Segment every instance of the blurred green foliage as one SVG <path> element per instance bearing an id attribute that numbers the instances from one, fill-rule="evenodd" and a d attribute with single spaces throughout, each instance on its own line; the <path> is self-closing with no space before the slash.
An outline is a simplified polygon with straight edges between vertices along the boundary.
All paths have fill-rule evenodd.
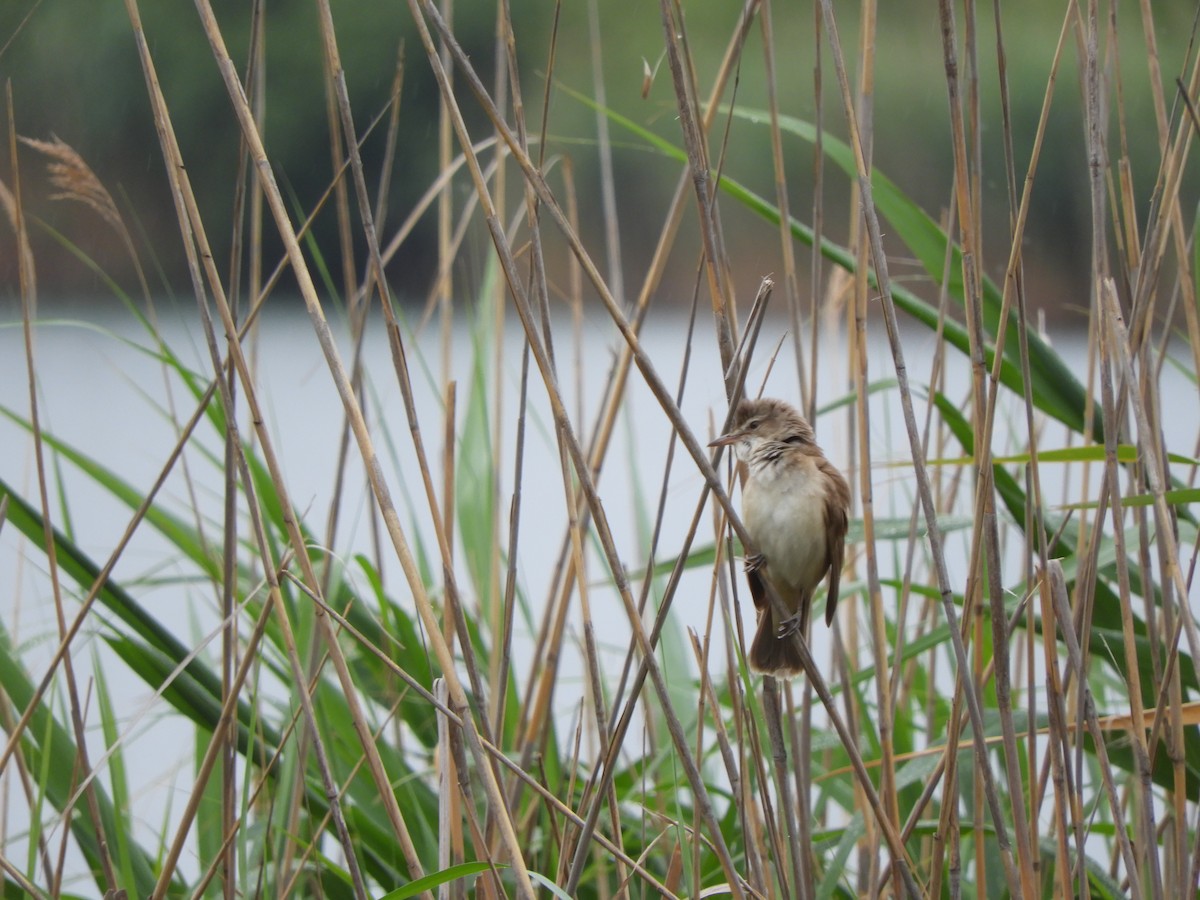
<path id="1" fill-rule="evenodd" d="M 79 152 L 145 229 L 174 289 L 182 289 L 177 233 L 146 93 L 123 3 L 81 4 L 67 0 L 8 0 L 0 6 L 0 77 L 12 85 L 17 132 L 39 138 L 55 133 Z M 937 11 L 934 4 L 881 3 L 875 46 L 875 162 L 936 218 L 949 200 L 952 180 L 946 86 Z M 406 4 L 390 0 L 333 0 L 332 7 L 357 125 L 362 130 L 387 106 L 399 47 L 405 51 L 400 137 L 390 201 L 393 228 L 437 176 L 437 90 Z M 140 3 L 148 39 L 214 245 L 227 238 L 236 182 L 238 132 L 193 4 L 179 0 Z M 1090 229 L 1076 43 L 1072 35 L 1064 54 L 1037 184 L 1025 260 L 1042 277 L 1031 280 L 1033 305 L 1051 310 L 1084 302 Z M 310 208 L 328 185 L 332 170 L 315 3 L 306 0 L 266 2 L 266 139 L 272 163 L 301 208 Z M 657 3 L 600 4 L 601 56 L 609 105 L 678 143 L 678 131 Z M 1001 4 L 1018 179 L 1026 167 L 1066 3 L 1018 0 Z M 983 141 L 986 270 L 995 277 L 1005 265 L 1008 216 L 994 18 L 989 5 L 981 4 L 977 43 Z M 616 146 L 614 157 L 627 277 L 639 274 L 679 167 L 638 147 Z M 1109 77 L 1123 80 L 1128 145 L 1137 197 L 1150 197 L 1159 157 L 1139 10 L 1125 3 L 1119 11 L 1124 68 L 1110 64 Z M 816 51 L 812 4 L 776 4 L 773 14 L 781 110 L 808 120 L 816 117 L 813 84 Z M 548 156 L 568 155 L 573 163 L 583 218 L 600 241 L 595 114 L 559 93 L 550 99 Z M 538 129 L 555 13 L 553 3 L 514 3 L 517 46 L 531 131 Z M 738 4 L 707 0 L 685 4 L 689 38 L 704 96 L 739 16 Z M 35 155 L 21 157 L 29 207 L 116 270 L 121 256 L 79 211 L 50 205 Z M 592 94 L 592 45 L 585 2 L 572 2 L 559 11 L 554 78 Z M 1175 100 L 1174 76 L 1182 70 L 1195 5 L 1176 0 L 1154 4 L 1155 34 L 1169 107 Z M 764 129 L 733 122 L 724 170 L 765 195 L 774 192 L 768 138 Z M 487 0 L 459 0 L 452 9 L 455 31 L 485 82 L 494 82 L 495 5 Z M 389 273 L 401 295 L 421 296 L 433 275 L 434 223 L 429 215 L 395 259 Z M 748 280 L 781 267 L 777 245 L 757 225 L 742 245 L 735 240 L 745 229 L 729 228 L 735 273 Z M 87 292 L 91 275 L 49 249 L 36 248 L 43 294 Z M 750 30 L 734 102 L 758 109 L 767 105 L 760 29 Z M 243 67 L 248 53 L 251 3 L 222 1 L 215 6 L 233 58 Z M 794 215 L 808 221 L 812 203 L 811 150 L 786 143 Z M 825 188 L 829 229 L 841 238 L 849 216 L 845 179 L 832 173 Z M 846 133 L 827 46 L 822 46 L 825 127 L 839 135 Z M 838 25 L 850 62 L 857 60 L 858 4 L 840 4 Z M 673 268 L 680 297 L 690 294 L 696 243 Z M 371 183 L 377 183 L 383 143 L 381 128 L 363 146 Z M 490 133 L 464 90 L 463 105 L 478 139 Z M 4 292 L 15 292 L 12 254 L 0 253 Z M 650 95 L 642 99 L 643 61 L 657 73 Z M 329 212 L 317 224 L 318 237 L 332 241 L 334 218 Z M 968 28 L 959 9 L 960 45 Z M 730 211 L 735 227 L 745 212 Z"/>

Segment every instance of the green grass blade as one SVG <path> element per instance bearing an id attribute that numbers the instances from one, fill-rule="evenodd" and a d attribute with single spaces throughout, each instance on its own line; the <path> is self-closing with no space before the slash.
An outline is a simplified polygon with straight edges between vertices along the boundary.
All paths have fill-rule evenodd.
<path id="1" fill-rule="evenodd" d="M 405 900 L 437 887 L 489 870 L 492 865 L 485 861 L 474 861 L 455 865 L 413 881 L 408 884 L 380 896 L 377 900 Z M 496 868 L 506 868 L 502 864 Z"/>
<path id="2" fill-rule="evenodd" d="M 44 696 L 33 711 L 28 728 L 22 738 L 22 747 L 31 771 L 39 773 L 38 789 L 56 810 L 62 813 L 75 796 L 78 785 L 78 752 L 70 728 L 59 720 L 52 710 L 52 696 Z M 34 686 L 24 669 L 5 629 L 0 626 L 0 685 L 18 710 L 27 710 L 34 699 Z M 69 820 L 69 826 L 76 843 L 86 859 L 98 886 L 103 886 L 99 841 L 90 815 L 73 814 Z M 132 871 L 132 880 L 128 886 L 140 896 L 147 896 L 155 883 L 151 857 L 136 844 L 128 842 L 121 869 Z M 91 784 L 106 837 L 112 838 L 121 826 L 111 800 L 98 779 Z"/>
<path id="3" fill-rule="evenodd" d="M 1035 406 L 1082 434 L 1087 393 L 1070 368 L 1036 332 L 1027 331 L 1030 358 L 1031 390 Z M 898 236 L 908 244 L 936 284 L 941 282 L 947 238 L 934 222 L 877 169 L 872 171 L 872 184 L 876 206 L 891 223 Z M 564 86 L 561 90 L 629 131 L 661 153 L 680 162 L 687 161 L 684 151 L 625 117 Z M 722 175 L 719 183 L 721 190 L 771 223 L 778 224 L 781 217 L 778 208 L 732 178 Z M 938 327 L 940 318 L 936 308 L 894 282 L 891 287 L 894 302 L 901 309 L 930 329 Z M 1004 358 L 1001 362 L 1000 381 L 1020 396 L 1024 391 L 1016 341 L 1006 341 Z M 855 170 L 847 145 L 825 132 L 822 144 L 829 159 L 854 178 Z M 994 339 L 1002 299 L 996 285 L 985 279 L 983 299 L 987 328 Z M 850 272 L 857 271 L 853 255 L 847 250 L 827 240 L 821 240 L 821 255 Z M 966 329 L 951 319 L 942 322 L 944 340 L 965 354 L 969 352 L 970 342 Z M 960 265 L 952 265 L 947 291 L 960 305 L 965 302 L 961 278 L 961 252 L 955 247 L 955 258 Z M 780 128 L 809 141 L 816 135 L 811 125 L 791 117 L 780 116 Z M 788 224 L 794 238 L 812 247 L 814 240 L 813 231 L 793 218 Z M 1093 403 L 1093 438 L 1098 444 L 1103 442 L 1099 404 Z M 991 368 L 996 353 L 990 342 L 984 350 L 986 364 Z M 766 114 L 740 110 L 736 113 L 756 120 Z M 873 271 L 867 273 L 871 285 L 878 287 Z"/>
<path id="4" fill-rule="evenodd" d="M 113 579 L 109 578 L 99 585 L 97 600 L 143 640 L 173 666 L 181 664 L 189 655 L 190 649 L 143 607 Z M 76 545 L 56 530 L 52 532 L 59 567 L 84 591 L 90 590 L 100 576 L 100 568 Z M 41 546 L 43 539 L 43 521 L 40 513 L 0 479 L 0 497 L 7 496 L 9 500 L 8 520 L 36 546 Z M 220 678 L 201 660 L 193 659 L 186 663 L 185 671 L 191 681 L 200 687 L 219 709 Z M 243 700 L 239 705 L 239 721 L 246 724 L 251 718 L 249 706 Z M 279 735 L 270 728 L 266 732 L 268 743 L 277 745 Z"/>

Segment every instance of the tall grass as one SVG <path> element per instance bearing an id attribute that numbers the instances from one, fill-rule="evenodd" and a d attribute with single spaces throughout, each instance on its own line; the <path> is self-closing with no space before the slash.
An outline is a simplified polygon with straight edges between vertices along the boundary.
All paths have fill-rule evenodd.
<path id="1" fill-rule="evenodd" d="M 776 82 L 775 10 L 750 1 L 732 23 L 723 59 L 696 59 L 683 6 L 661 0 L 663 63 L 646 77 L 670 81 L 678 132 L 668 139 L 553 80 L 556 53 L 517 42 L 505 3 L 496 6 L 496 72 L 477 72 L 441 7 L 408 0 L 419 38 L 405 64 L 431 66 L 441 94 L 441 176 L 413 211 L 384 204 L 403 127 L 399 65 L 389 108 L 357 111 L 346 89 L 332 9 L 318 0 L 328 98 L 334 245 L 323 245 L 277 181 L 260 128 L 266 96 L 264 10 L 256 3 L 249 61 L 235 65 L 208 0 L 195 4 L 230 101 L 230 140 L 239 141 L 238 215 L 227 240 L 213 241 L 180 145 L 135 0 L 125 2 L 183 241 L 207 370 L 164 341 L 147 277 L 132 294 L 113 281 L 160 366 L 175 445 L 153 478 L 129 484 L 97 448 L 73 446 L 46 429 L 40 411 L 35 232 L 20 196 L 46 159 L 55 192 L 101 215 L 142 273 L 145 247 L 84 157 L 61 142 L 30 141 L 20 154 L 9 100 L 11 183 L 0 190 L 19 260 L 28 395 L 6 394 L 3 414 L 28 432 L 35 474 L 28 491 L 0 472 L 0 536 L 45 574 L 22 604 L 54 604 L 50 662 L 0 631 L 1 757 L 11 819 L 22 823 L 0 851 L 6 895 L 205 896 L 878 896 L 1190 896 L 1200 881 L 1200 745 L 1192 578 L 1197 554 L 1195 446 L 1167 446 L 1165 420 L 1196 417 L 1200 349 L 1194 228 L 1181 197 L 1200 89 L 1200 63 L 1193 54 L 1176 87 L 1158 76 L 1152 9 L 1144 3 L 1145 39 L 1121 33 L 1099 4 L 1066 3 L 1031 157 L 1019 158 L 1008 104 L 1004 10 L 939 4 L 953 160 L 951 206 L 938 222 L 872 164 L 875 15 L 868 1 L 851 36 L 828 0 L 813 5 L 821 37 L 814 123 L 789 115 Z M 849 435 L 840 459 L 857 495 L 843 598 L 828 652 L 805 653 L 807 676 L 785 684 L 751 675 L 744 662 L 737 478 L 704 445 L 727 414 L 722 402 L 702 422 L 681 413 L 697 369 L 719 369 L 727 402 L 752 392 L 781 330 L 789 329 L 792 372 L 777 373 L 824 435 Z M 1027 309 L 1023 246 L 1046 122 L 1058 103 L 1083 103 L 1093 230 L 1085 366 L 1057 352 Z M 287 476 L 252 348 L 282 272 L 294 279 L 341 407 L 338 419 L 307 424 L 339 438 L 323 522 L 306 513 Z M 678 161 L 679 180 L 668 206 L 645 272 L 626 265 L 609 164 L 599 210 L 579 208 L 574 169 L 551 152 L 554 107 L 569 101 L 595 111 L 604 160 L 620 140 Z M 115 666 L 126 666 L 153 691 L 155 713 L 188 723 L 191 775 L 166 828 L 148 834 L 124 747 L 138 735 L 113 688 Z M 181 574 L 169 589 L 220 610 L 208 633 L 164 626 L 116 570 L 132 536 L 150 529 L 165 540 Z M 1152 189 L 1130 180 L 1118 52 L 1150 63 L 1161 172 Z M 642 335 L 670 255 L 697 258 L 691 314 L 677 318 L 683 366 L 670 374 Z M 438 218 L 438 278 L 419 316 L 392 296 L 386 268 L 419 217 Z M 781 272 L 739 306 L 722 217 L 734 208 L 757 216 L 763 243 L 778 240 Z M 83 516 L 63 470 L 76 470 L 128 510 L 128 526 L 98 562 L 82 550 L 70 522 Z M 1009 254 L 995 283 L 985 262 L 981 143 L 1004 143 Z M 775 196 L 755 195 L 723 155 L 734 127 L 771 148 Z M 603 478 L 634 402 L 648 403 L 669 436 L 665 448 L 629 435 L 629 485 Z M 827 232 L 824 198 L 832 181 L 850 185 L 852 227 L 842 240 Z M 680 584 L 708 586 L 703 632 L 682 628 Z M 346 536 L 345 510 L 359 480 L 370 497 L 370 535 Z M 389 374 L 364 369 L 366 338 L 382 327 L 394 366 Z M 984 134 L 979 78 L 999 83 L 1001 129 Z M 614 336 L 613 353 L 599 360 L 582 335 L 602 317 Z M 557 471 L 530 471 L 525 451 L 534 440 L 554 448 Z M 632 537 L 604 503 L 617 494 L 636 497 Z M 909 456 L 885 460 L 873 437 L 895 428 Z M 454 330 L 469 321 L 468 380 L 459 381 Z M 740 71 L 763 69 L 765 96 L 739 95 Z M 1080 72 L 1082 99 L 1054 95 L 1064 67 Z M 611 651 L 613 609 L 627 619 L 628 646 Z M 366 167 L 359 147 L 367 138 L 384 146 L 378 171 Z M 599 217 L 605 248 L 589 246 L 579 222 Z M 535 505 L 530 482 L 553 485 L 554 509 Z M 914 262 L 919 285 L 891 276 L 900 255 Z M 168 498 L 160 487 L 181 466 L 188 490 Z M 668 504 L 690 523 L 680 538 L 664 527 Z M 503 338 L 515 319 L 525 338 L 515 360 Z M 491 123 L 486 140 L 467 131 L 467 109 Z M 801 144 L 814 148 L 810 174 L 789 162 Z M 466 235 L 482 226 L 490 242 L 482 260 Z M 229 243 L 237 260 L 224 272 L 212 247 Z M 485 273 L 468 291 L 456 275 L 469 265 Z M 403 411 L 379 404 L 393 377 Z M 279 237 L 283 259 L 264 256 L 265 233 Z M 1166 395 L 1168 368 L 1192 389 Z M 934 350 L 913 360 L 917 330 Z M 887 356 L 868 353 L 881 332 Z"/>

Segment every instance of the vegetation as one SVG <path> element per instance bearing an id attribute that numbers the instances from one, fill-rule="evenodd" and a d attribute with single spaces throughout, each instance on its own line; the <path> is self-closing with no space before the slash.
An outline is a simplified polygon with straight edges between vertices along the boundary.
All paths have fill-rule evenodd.
<path id="1" fill-rule="evenodd" d="M 517 40 L 505 3 L 496 6 L 496 68 L 482 71 L 429 0 L 408 0 L 415 29 L 383 109 L 364 116 L 342 76 L 339 18 L 324 0 L 315 5 L 331 145 L 305 148 L 333 164 L 327 192 L 311 207 L 278 179 L 260 125 L 272 96 L 261 5 L 236 56 L 207 0 L 197 0 L 200 27 L 229 102 L 225 120 L 197 147 L 177 140 L 177 117 L 136 0 L 124 3 L 183 243 L 207 370 L 191 364 L 159 323 L 156 238 L 64 141 L 18 139 L 8 95 L 9 173 L 0 190 L 11 233 L 29 390 L 2 397 L 4 416 L 28 432 L 35 478 L 0 470 L 0 539 L 43 573 L 22 604 L 54 608 L 54 633 L 34 642 L 0 631 L 1 760 L 11 820 L 0 857 L 7 896 L 534 896 L 1189 896 L 1200 881 L 1199 635 L 1189 601 L 1198 546 L 1195 448 L 1167 438 L 1194 427 L 1200 348 L 1194 227 L 1183 204 L 1200 60 L 1190 56 L 1176 88 L 1150 65 L 1160 169 L 1152 187 L 1130 176 L 1123 64 L 1157 62 L 1153 26 L 1139 43 L 1097 4 L 1065 3 L 1028 159 L 1019 157 L 1008 95 L 1003 12 L 941 4 L 953 202 L 939 222 L 872 163 L 876 35 L 871 3 L 850 30 L 828 0 L 814 6 L 822 40 L 818 114 L 803 122 L 779 99 L 777 9 L 750 2 L 713 60 L 678 3 L 661 2 L 661 59 L 646 61 L 647 90 L 671 91 L 673 132 L 609 110 L 599 83 L 586 94 L 556 83 L 555 17 L 536 48 Z M 705 445 L 732 399 L 755 391 L 779 333 L 791 344 L 771 384 L 787 383 L 821 436 L 848 434 L 839 462 L 857 493 L 836 627 L 815 629 L 805 679 L 766 683 L 745 668 L 736 477 Z M 143 483 L 130 483 L 105 458 L 129 448 L 74 445 L 55 436 L 40 414 L 36 246 L 47 236 L 78 256 L 146 329 L 136 349 L 160 363 L 174 448 Z M 1075 70 L 1087 143 L 1076 164 L 1091 210 L 1085 365 L 1040 334 L 1027 302 L 1026 225 L 1059 76 Z M 284 272 L 302 300 L 340 406 L 334 420 L 303 416 L 306 428 L 339 437 L 322 522 L 289 478 L 254 349 Z M 191 743 L 189 789 L 152 830 L 127 756 L 142 727 L 114 686 L 121 666 L 151 688 L 154 716 L 186 724 Z M 412 67 L 433 70 L 441 102 L 436 130 L 440 174 L 400 217 L 386 202 L 405 134 L 400 82 Z M 624 257 L 610 157 L 614 145 L 634 145 L 678 180 L 667 205 L 639 212 L 663 222 L 643 268 Z M 42 163 L 53 192 L 101 219 L 132 262 L 134 289 L 25 208 Z M 437 221 L 436 282 L 418 315 L 392 296 L 388 266 L 423 217 Z M 676 319 L 680 369 L 644 337 L 672 255 L 694 264 L 690 316 Z M 554 117 L 566 105 L 595 116 L 597 151 L 602 199 L 586 208 Z M 206 196 L 189 182 L 189 157 L 210 151 L 237 155 L 232 227 L 213 238 Z M 726 236 L 736 227 L 777 248 L 778 273 L 739 306 Z M 127 509 L 128 526 L 97 559 L 73 535 L 88 509 L 71 484 L 102 489 Z M 983 227 L 982 142 L 1004 144 L 1004 232 Z M 725 155 L 732 128 L 755 136 L 774 175 L 773 192 L 760 191 Z M 151 531 L 169 550 L 167 583 L 127 574 L 129 541 Z M 720 371 L 725 392 L 708 423 L 681 413 L 697 369 Z M 387 377 L 364 366 L 364 342 L 383 331 L 394 367 Z M 145 596 L 164 589 L 190 612 L 188 625 L 166 624 Z M 360 482 L 370 503 L 366 537 L 343 521 Z M 897 429 L 911 453 L 901 462 L 879 458 L 877 436 Z M 845 185 L 849 228 L 836 240 L 825 206 Z M 702 632 L 682 605 L 683 585 L 708 591 Z M 625 434 L 630 484 L 600 479 Z M 648 403 L 665 441 L 625 428 Z M 526 448 L 551 446 L 559 471 L 532 471 Z M 606 497 L 634 495 L 634 525 L 615 521 Z M 628 645 L 611 651 L 613 609 L 627 618 Z M 338 222 L 331 241 L 308 229 L 322 209 Z M 518 364 L 505 343 L 511 322 L 523 336 Z M 741 91 L 741 72 L 759 71 L 762 93 Z M 600 360 L 584 329 L 613 336 Z M 1002 63 L 983 75 L 985 33 Z M 997 131 L 984 131 L 984 107 L 1001 110 Z M 691 524 L 675 535 L 668 506 Z M 458 381 L 466 331 L 469 378 Z M 852 70 L 844 47 L 866 47 Z M 1006 248 L 997 269 L 984 246 Z"/>

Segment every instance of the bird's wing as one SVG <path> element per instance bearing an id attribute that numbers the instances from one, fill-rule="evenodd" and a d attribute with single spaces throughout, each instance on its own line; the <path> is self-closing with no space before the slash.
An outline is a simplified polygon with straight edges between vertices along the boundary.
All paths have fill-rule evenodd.
<path id="1" fill-rule="evenodd" d="M 747 572 L 746 574 L 751 594 L 756 610 L 762 611 L 769 606 L 769 600 L 767 592 L 767 587 L 764 580 L 764 569 L 760 568 L 756 570 Z"/>
<path id="2" fill-rule="evenodd" d="M 845 540 L 848 524 L 849 488 L 845 481 L 830 465 L 827 473 L 836 476 L 833 489 L 827 491 L 825 506 L 826 531 L 828 540 L 827 552 L 829 577 L 825 616 L 827 625 L 831 625 L 834 617 L 840 589 L 840 575 L 844 562 Z"/>

